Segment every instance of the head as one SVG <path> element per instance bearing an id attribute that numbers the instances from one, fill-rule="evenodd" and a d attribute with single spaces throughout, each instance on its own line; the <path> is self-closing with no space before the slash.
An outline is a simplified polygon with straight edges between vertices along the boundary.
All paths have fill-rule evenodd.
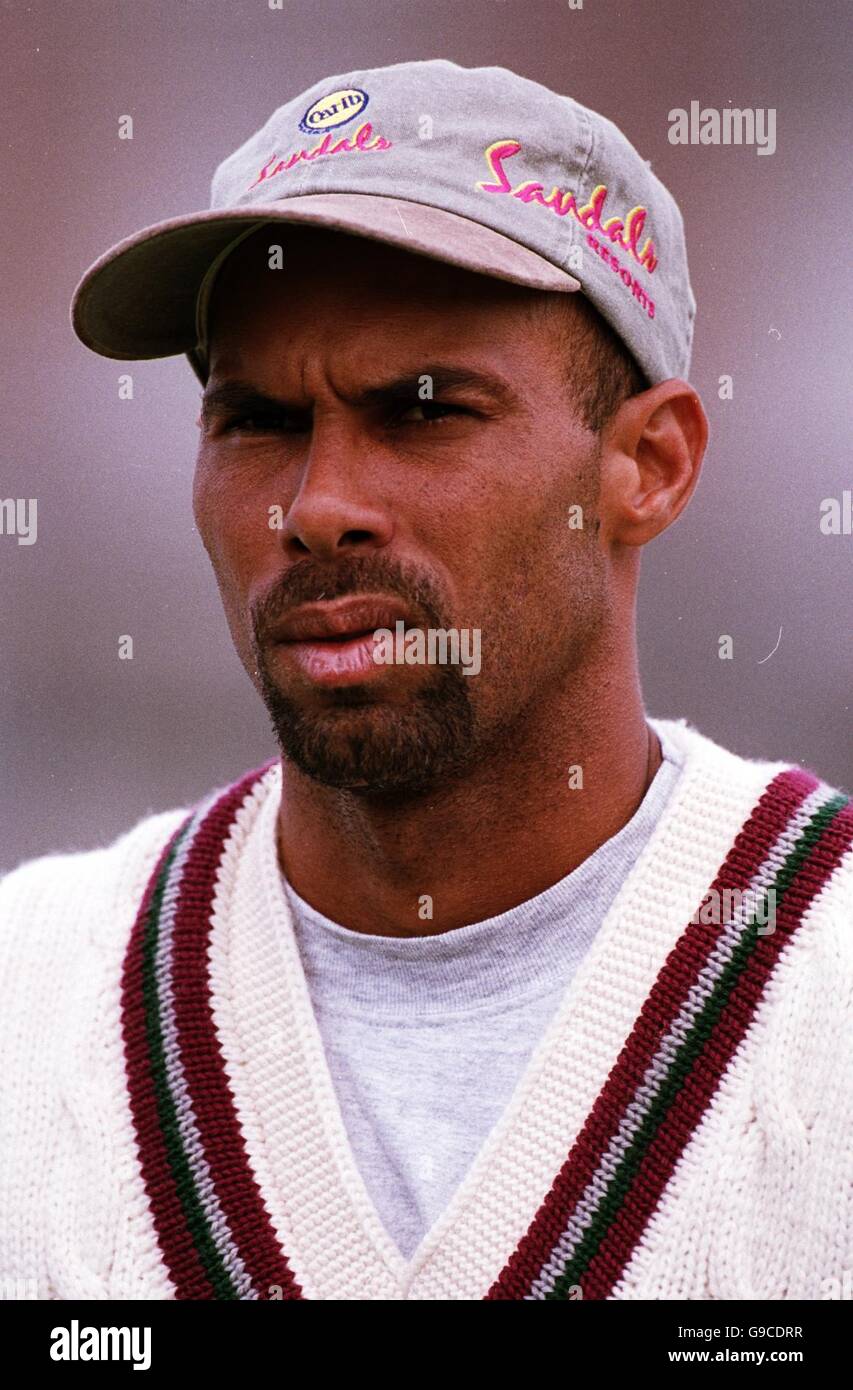
<path id="1" fill-rule="evenodd" d="M 641 547 L 676 519 L 695 485 L 708 428 L 696 393 L 682 380 L 648 386 L 629 353 L 581 294 L 545 294 L 368 240 L 324 229 L 265 227 L 239 245 L 217 276 L 209 312 L 209 364 L 194 489 L 196 523 L 212 562 L 236 650 L 269 711 L 283 754 L 318 783 L 368 795 L 417 793 L 495 756 L 548 711 L 590 701 L 603 682 L 618 680 L 634 660 L 634 605 Z M 296 610 L 348 595 L 392 600 L 407 629 L 479 632 L 481 661 L 476 675 L 455 664 L 376 664 L 346 682 L 320 680 L 303 643 L 287 639 Z M 270 269 L 269 246 L 284 246 L 284 269 Z"/>

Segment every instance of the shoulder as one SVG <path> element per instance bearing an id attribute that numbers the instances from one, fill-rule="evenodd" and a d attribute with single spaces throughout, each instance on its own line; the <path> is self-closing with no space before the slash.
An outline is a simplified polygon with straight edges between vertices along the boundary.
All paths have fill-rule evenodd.
<path id="1" fill-rule="evenodd" d="M 230 783 L 216 786 L 197 802 L 146 816 L 106 846 L 83 852 L 50 854 L 25 862 L 0 879 L 0 1027 L 2 1023 L 2 1001 L 12 997 L 25 1000 L 28 990 L 46 995 L 45 971 L 56 970 L 61 982 L 63 961 L 68 964 L 68 975 L 79 979 L 81 958 L 113 963 L 123 953 L 152 873 L 168 843 L 189 818 L 261 780 L 266 793 L 275 789 L 274 765 L 268 764 Z"/>
<path id="2" fill-rule="evenodd" d="M 62 959 L 105 936 L 126 935 L 132 924 L 136 908 L 161 851 L 190 811 L 186 806 L 147 816 L 107 846 L 88 851 L 50 854 L 26 862 L 0 878 L 0 990 L 20 989 L 27 974 L 58 966 Z"/>
<path id="3" fill-rule="evenodd" d="M 667 864 L 680 864 L 679 848 L 705 838 L 715 846 L 711 862 L 724 891 L 706 900 L 710 911 L 693 930 L 698 944 L 710 928 L 713 945 L 700 975 L 714 1002 L 707 1014 L 701 1078 L 719 1075 L 719 1083 L 683 1154 L 625 1282 L 625 1297 L 657 1297 L 672 1286 L 674 1253 L 684 1297 L 744 1299 L 826 1298 L 843 1271 L 840 1252 L 853 1236 L 853 1204 L 849 1181 L 849 1140 L 853 1114 L 853 868 L 853 809 L 846 790 L 791 762 L 753 759 L 728 751 L 681 721 L 652 721 L 682 767 L 678 829 Z"/>
<path id="4" fill-rule="evenodd" d="M 851 799 L 851 790 L 842 786 L 830 777 L 826 778 L 810 769 L 783 757 L 774 759 L 739 754 L 700 731 L 685 718 L 649 718 L 648 722 L 659 735 L 664 756 L 682 767 L 689 765 L 702 771 L 707 778 L 738 783 L 765 789 L 781 774 L 800 774 L 802 778 L 811 779 L 828 796 Z"/>
<path id="5" fill-rule="evenodd" d="M 731 856 L 761 867 L 766 881 L 774 884 L 781 901 L 787 893 L 789 910 L 798 909 L 799 935 L 808 938 L 831 935 L 841 956 L 853 957 L 853 802 L 849 789 L 791 761 L 749 757 L 733 752 L 692 727 L 686 720 L 656 719 L 649 720 L 660 737 L 664 755 L 690 775 L 691 803 L 683 812 L 691 834 L 698 835 L 712 823 L 724 828 Z"/>
<path id="6" fill-rule="evenodd" d="M 45 855 L 25 863 L 0 879 L 0 1053 L 5 1061 L 0 1073 L 0 1266 L 36 1282 L 42 1297 L 65 1297 L 71 1268 L 87 1297 L 101 1297 L 109 1282 L 102 1258 L 103 1230 L 124 1231 L 128 1240 L 139 1221 L 127 1217 L 128 1162 L 120 1005 L 123 959 L 147 881 L 163 849 L 188 813 L 182 808 L 146 817 L 105 847 L 83 852 Z"/>

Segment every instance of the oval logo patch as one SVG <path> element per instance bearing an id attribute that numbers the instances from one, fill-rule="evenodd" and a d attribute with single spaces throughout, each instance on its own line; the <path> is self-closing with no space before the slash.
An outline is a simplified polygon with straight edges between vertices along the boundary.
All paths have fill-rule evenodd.
<path id="1" fill-rule="evenodd" d="M 368 103 L 368 95 L 362 89 L 347 88 L 335 91 L 318 99 L 308 109 L 299 124 L 299 129 L 304 133 L 328 130 L 346 123 L 362 112 Z"/>

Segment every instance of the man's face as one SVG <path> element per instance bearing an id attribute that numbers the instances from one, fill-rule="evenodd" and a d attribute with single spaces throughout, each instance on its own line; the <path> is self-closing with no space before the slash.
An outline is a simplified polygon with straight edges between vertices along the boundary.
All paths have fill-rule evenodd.
<path id="1" fill-rule="evenodd" d="M 319 783 L 365 792 L 414 792 L 498 755 L 520 737 L 539 704 L 583 668 L 609 606 L 606 557 L 597 537 L 598 439 L 577 419 L 543 295 L 359 238 L 307 229 L 267 227 L 247 240 L 226 263 L 217 282 L 211 313 L 210 363 L 194 489 L 195 521 L 212 561 L 236 649 L 270 712 L 282 752 Z M 458 664 L 378 664 L 373 658 L 373 630 L 467 630 L 470 654 L 480 633 L 480 670 Z M 285 246 L 285 269 L 268 268 L 268 247 Z"/>

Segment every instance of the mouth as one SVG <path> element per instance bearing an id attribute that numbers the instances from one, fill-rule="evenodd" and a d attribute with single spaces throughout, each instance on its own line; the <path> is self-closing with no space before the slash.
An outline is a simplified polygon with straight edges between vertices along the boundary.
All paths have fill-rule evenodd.
<path id="1" fill-rule="evenodd" d="M 408 627 L 415 626 L 410 613 L 401 601 L 385 597 L 358 595 L 332 601 L 304 605 L 288 614 L 273 632 L 273 640 L 284 661 L 315 686 L 338 687 L 374 681 L 387 674 L 388 668 L 374 660 L 376 645 L 375 633 L 380 629 L 395 630 L 395 624 L 401 620 Z"/>

